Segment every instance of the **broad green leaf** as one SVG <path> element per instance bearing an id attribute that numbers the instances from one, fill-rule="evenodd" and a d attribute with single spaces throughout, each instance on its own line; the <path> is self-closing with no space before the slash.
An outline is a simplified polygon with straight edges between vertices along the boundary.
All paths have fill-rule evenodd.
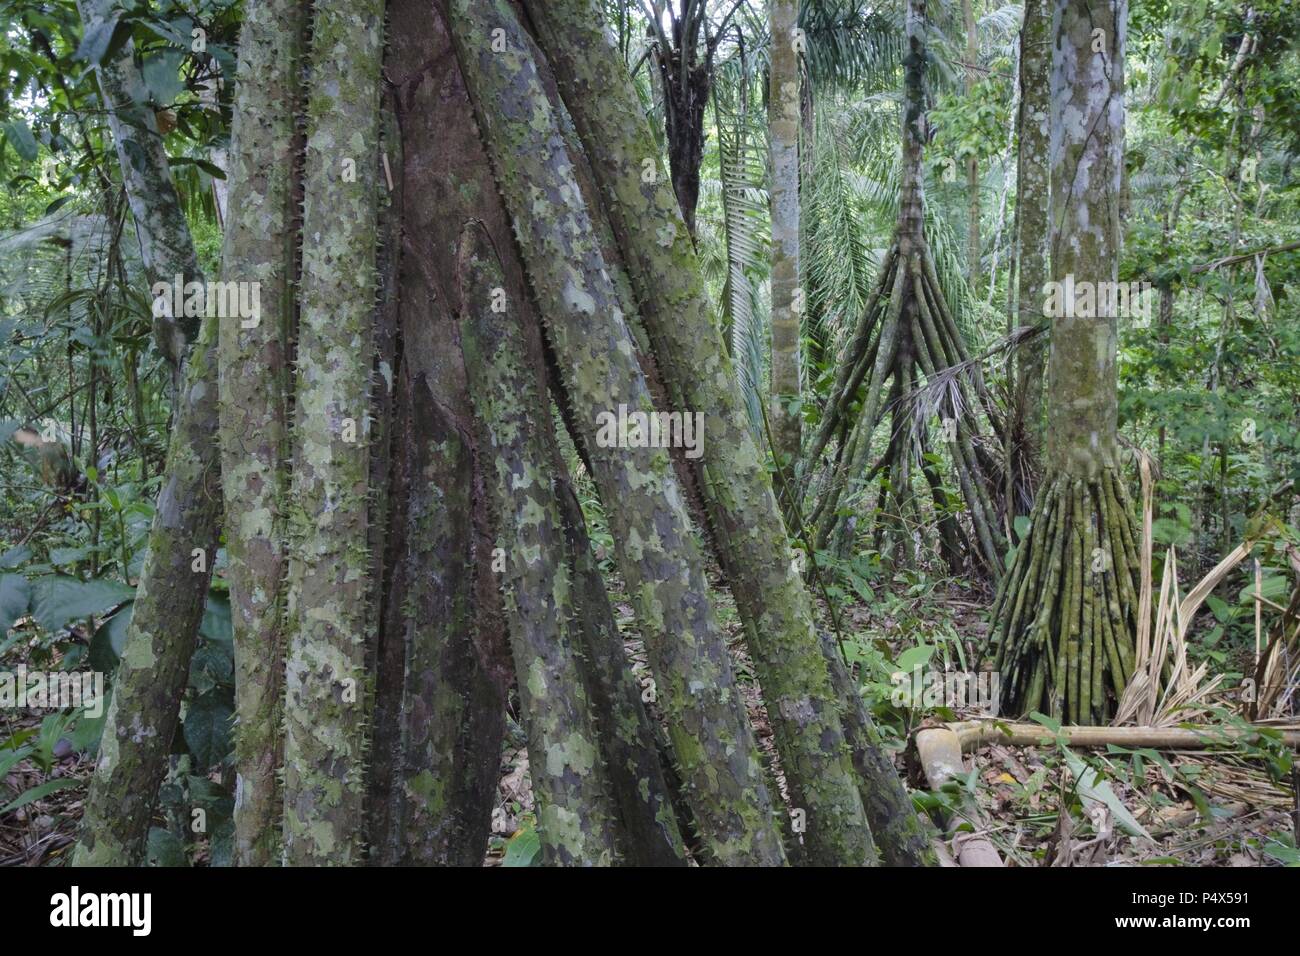
<path id="1" fill-rule="evenodd" d="M 134 598 L 134 589 L 115 581 L 100 579 L 85 581 L 65 576 L 46 576 L 32 582 L 32 612 L 38 624 L 46 630 L 56 631 L 70 621 L 83 619 L 101 613 Z"/>
<path id="2" fill-rule="evenodd" d="M 210 592 L 207 601 L 199 629 L 199 634 L 209 639 L 230 646 L 233 640 L 232 633 L 231 612 L 229 600 L 225 595 Z"/>
<path id="3" fill-rule="evenodd" d="M 540 838 L 536 831 L 530 823 L 526 822 L 508 841 L 502 865 L 506 867 L 531 867 L 540 854 Z"/>
<path id="4" fill-rule="evenodd" d="M 100 23 L 93 29 L 86 32 L 72 59 L 86 62 L 93 67 L 102 63 L 109 49 L 119 22 L 119 16 L 114 15 Z"/>
<path id="5" fill-rule="evenodd" d="M 16 568 L 31 557 L 31 550 L 23 545 L 9 549 L 0 555 L 0 569 L 9 569 Z M 3 429 L 0 427 L 0 440 L 4 440 L 7 436 L 3 436 Z"/>
<path id="6" fill-rule="evenodd" d="M 27 614 L 31 596 L 31 589 L 28 580 L 20 574 L 6 573 L 0 575 L 0 643 L 17 620 Z"/>
<path id="7" fill-rule="evenodd" d="M 20 119 L 13 119 L 5 125 L 5 131 L 9 142 L 24 161 L 29 162 L 35 160 L 38 154 L 37 145 L 32 133 L 24 120 Z"/>
<path id="8" fill-rule="evenodd" d="M 73 565 L 85 559 L 91 549 L 83 547 L 73 547 L 71 548 L 52 548 L 49 553 L 49 560 L 51 565 L 62 566 Z"/>
<path id="9" fill-rule="evenodd" d="M 199 697 L 190 704 L 183 723 L 183 734 L 187 746 L 201 768 L 213 767 L 227 756 L 231 748 L 231 725 L 233 710 L 230 702 L 214 692 Z"/>
<path id="10" fill-rule="evenodd" d="M 159 827 L 154 827 L 149 830 L 147 846 L 147 865 L 153 867 L 188 867 L 189 863 L 183 844 L 172 832 Z"/>
<path id="11" fill-rule="evenodd" d="M 899 655 L 896 665 L 898 670 L 905 672 L 910 672 L 914 669 L 924 666 L 929 660 L 935 651 L 934 645 L 921 644 L 909 648 Z"/>
<path id="12" fill-rule="evenodd" d="M 133 614 L 134 602 L 128 602 L 96 629 L 90 645 L 90 664 L 93 669 L 107 673 L 114 671 L 125 645 L 129 627 Z"/>
<path id="13" fill-rule="evenodd" d="M 156 105 L 167 106 L 174 102 L 184 88 L 180 75 L 180 69 L 184 54 L 176 50 L 165 50 L 151 55 L 145 60 L 142 70 L 144 81 Z"/>

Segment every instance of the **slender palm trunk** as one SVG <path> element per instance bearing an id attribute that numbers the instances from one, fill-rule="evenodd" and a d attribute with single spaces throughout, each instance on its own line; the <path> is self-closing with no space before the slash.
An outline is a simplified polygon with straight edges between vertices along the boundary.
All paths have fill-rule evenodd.
<path id="1" fill-rule="evenodd" d="M 1053 27 L 1055 52 L 1051 90 L 1051 266 L 1056 292 L 1048 367 L 1047 470 L 1034 512 L 1029 538 L 1021 544 L 995 604 L 993 631 L 1006 711 L 1018 714 L 1037 709 L 1076 723 L 1102 722 L 1112 711 L 1132 675 L 1138 604 L 1136 532 L 1117 455 L 1117 298 L 1114 294 L 1122 232 L 1120 208 L 1124 141 L 1124 59 L 1128 0 L 1091 4 L 1078 0 L 1054 0 Z"/>
<path id="2" fill-rule="evenodd" d="M 800 94 L 799 61 L 795 29 L 798 7 L 797 0 L 770 0 L 769 11 L 771 42 L 768 109 L 770 150 L 771 276 L 770 422 L 774 444 L 773 455 L 791 483 L 801 446 L 801 413 L 798 406 L 801 389 L 800 339 L 803 292 L 800 286 L 799 130 L 800 122 Z"/>
<path id="3" fill-rule="evenodd" d="M 923 832 L 897 775 L 865 735 L 853 735 L 852 757 L 870 772 L 858 781 L 838 757 L 850 727 L 837 728 L 836 711 L 852 711 L 861 702 L 836 652 L 822 662 L 811 602 L 791 555 L 785 528 L 738 391 L 734 369 L 716 328 L 695 255 L 623 63 L 603 33 L 600 14 L 589 0 L 549 0 L 526 5 L 593 167 L 658 362 L 677 407 L 704 411 L 705 439 L 698 465 L 718 555 L 746 625 L 755 665 L 771 713 L 794 805 L 807 811 L 809 859 L 822 862 L 862 860 L 870 852 L 852 792 L 859 788 L 883 858 L 893 865 L 924 862 L 929 851 Z"/>
<path id="4" fill-rule="evenodd" d="M 1052 0 L 1026 0 L 1021 35 L 1017 176 L 1016 219 L 1016 326 L 1029 328 L 1042 322 L 1045 290 L 1050 277 L 1049 264 L 1050 227 L 1048 217 L 1050 199 L 1049 124 L 1052 54 Z M 1038 338 L 1022 348 L 1017 357 L 1014 406 L 1011 433 L 1022 452 L 1013 456 L 1024 470 L 1036 464 L 1034 450 L 1040 447 L 1044 430 L 1042 396 L 1046 349 L 1044 341 Z"/>

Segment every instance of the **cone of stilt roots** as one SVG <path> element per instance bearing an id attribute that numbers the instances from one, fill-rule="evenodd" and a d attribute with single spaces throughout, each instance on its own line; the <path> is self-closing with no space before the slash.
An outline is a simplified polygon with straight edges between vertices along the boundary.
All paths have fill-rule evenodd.
<path id="1" fill-rule="evenodd" d="M 1001 568 L 1004 545 L 988 455 L 981 455 L 981 412 L 995 423 L 993 401 L 942 291 L 932 253 L 924 235 L 923 146 L 929 136 L 925 108 L 925 0 L 911 0 L 907 11 L 901 195 L 895 241 L 883 260 L 880 276 L 850 340 L 822 421 L 805 458 L 810 468 L 804 479 L 804 491 L 823 452 L 836 440 L 834 457 L 809 519 L 817 547 L 845 546 L 843 517 L 850 487 L 860 480 L 866 485 L 879 476 L 882 482 L 881 513 L 892 515 L 891 531 L 904 561 L 915 558 L 914 529 L 923 523 L 910 486 L 917 470 L 924 476 L 939 514 L 947 514 L 946 495 L 926 453 L 932 449 L 927 422 L 935 416 L 944 422 L 939 441 L 947 445 L 956 481 L 967 506 L 970 531 L 951 518 L 940 520 L 941 544 L 946 559 L 957 569 L 966 553 L 995 578 Z M 881 459 L 871 465 L 872 439 L 887 410 L 891 417 L 890 438 Z"/>

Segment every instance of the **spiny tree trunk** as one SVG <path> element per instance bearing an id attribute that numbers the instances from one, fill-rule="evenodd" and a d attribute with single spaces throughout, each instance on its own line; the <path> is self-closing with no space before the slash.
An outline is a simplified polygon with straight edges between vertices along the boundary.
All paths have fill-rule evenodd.
<path id="1" fill-rule="evenodd" d="M 284 855 L 290 864 L 352 864 L 361 859 L 368 692 L 365 652 L 366 625 L 371 331 L 375 291 L 376 206 L 383 6 L 379 0 L 324 0 L 315 6 L 311 44 L 303 217 L 302 312 L 298 339 L 293 471 L 288 525 L 287 622 L 288 650 L 285 681 Z"/>
<path id="2" fill-rule="evenodd" d="M 801 414 L 797 406 L 801 391 L 800 332 L 803 294 L 800 283 L 799 131 L 800 111 L 799 59 L 795 31 L 798 9 L 797 0 L 770 0 L 769 138 L 770 144 L 771 288 L 770 418 L 774 457 L 790 481 L 801 450 Z"/>
<path id="3" fill-rule="evenodd" d="M 282 583 L 285 571 L 283 519 L 286 487 L 288 379 L 297 237 L 293 205 L 299 53 L 306 25 L 306 8 L 295 0 L 255 0 L 248 5 L 241 33 L 239 77 L 233 114 L 230 157 L 230 200 L 225 226 L 224 281 L 260 283 L 260 323 L 248 329 L 237 318 L 223 322 L 219 332 L 222 472 L 235 664 L 236 710 L 236 750 L 235 861 L 242 866 L 262 866 L 276 862 L 282 812 L 277 779 L 282 754 L 280 735 L 284 670 Z"/>
<path id="4" fill-rule="evenodd" d="M 910 486 L 911 463 L 919 458 L 930 416 L 939 416 L 974 533 L 975 558 L 994 579 L 1002 568 L 1002 538 L 987 468 L 979 453 L 980 412 L 996 423 L 990 397 L 977 364 L 972 363 L 954 316 L 941 290 L 934 261 L 925 236 L 922 153 L 928 134 L 925 106 L 925 0 L 910 0 L 907 10 L 901 194 L 895 243 L 884 258 L 880 278 L 856 327 L 819 428 L 807 454 L 806 488 L 821 456 L 833 438 L 839 438 L 834 460 L 809 520 L 817 547 L 848 546 L 842 507 L 846 490 L 859 476 L 880 474 L 888 486 L 897 548 L 905 559 L 915 547 L 906 517 L 915 511 Z M 868 470 L 873 434 L 888 410 L 892 420 L 885 456 Z M 937 398 L 925 390 L 940 382 Z"/>
<path id="5" fill-rule="evenodd" d="M 522 710 L 527 729 L 530 770 L 546 861 L 555 864 L 610 865 L 614 860 L 618 836 L 591 710 L 576 661 L 580 641 L 575 633 L 574 590 L 547 444 L 538 431 L 551 425 L 538 411 L 548 408 L 526 359 L 518 312 L 501 296 L 505 280 L 490 243 L 476 223 L 466 225 L 458 255 L 462 345 L 472 399 L 487 436 L 482 451 L 491 449 L 496 481 L 486 478 L 501 524 L 506 606 Z"/>
<path id="6" fill-rule="evenodd" d="M 1016 217 L 1016 326 L 1033 327 L 1043 321 L 1043 299 L 1049 276 L 1049 127 L 1052 51 L 1052 0 L 1026 0 L 1020 42 L 1020 103 L 1017 121 L 1018 137 Z M 1012 460 L 1019 485 L 1026 486 L 1029 472 L 1034 468 L 1043 433 L 1042 392 L 1046 344 L 1038 338 L 1026 344 L 1017 353 L 1014 400 L 1010 428 L 1013 444 Z"/>
<path id="7" fill-rule="evenodd" d="M 623 862 L 637 865 L 678 866 L 686 863 L 686 849 L 674 811 L 670 787 L 659 754 L 667 749 L 660 730 L 651 721 L 641 701 L 642 688 L 630 667 L 586 528 L 580 504 L 565 474 L 557 447 L 554 452 L 557 481 L 556 494 L 564 523 L 571 564 L 582 656 L 585 660 L 587 692 L 591 698 L 616 808 L 624 833 Z"/>
<path id="8" fill-rule="evenodd" d="M 166 481 L 158 497 L 128 633 L 115 678 L 94 775 L 85 804 L 78 843 L 72 856 L 75 865 L 132 865 L 142 858 L 158 789 L 164 777 L 215 557 L 220 496 L 218 449 L 213 437 L 218 429 L 216 358 L 217 318 L 207 317 L 191 350 L 182 387 L 178 390 L 175 422 L 167 456 Z M 144 117 L 129 93 L 144 88 L 128 51 L 101 72 L 101 92 L 115 132 L 120 162 L 150 280 L 171 283 L 177 274 L 201 283 L 188 226 L 180 209 L 162 145 L 150 114 Z M 163 323 L 164 354 L 182 355 L 184 340 Z M 85 3 L 87 30 L 102 22 L 111 4 Z M 126 112 L 119 118 L 115 110 L 120 102 Z"/>
<path id="9" fill-rule="evenodd" d="M 654 412 L 644 377 L 635 362 L 631 336 L 584 203 L 574 187 L 574 176 L 555 117 L 514 14 L 505 4 L 450 0 L 453 38 L 503 197 L 512 216 L 551 342 L 576 411 L 581 437 L 609 516 L 618 559 L 643 627 L 674 752 L 708 856 L 720 863 L 780 864 L 785 856 L 759 759 L 734 679 L 727 648 L 707 593 L 701 557 L 668 456 L 657 449 L 601 447 L 596 415 L 626 406 L 630 411 Z"/>
<path id="10" fill-rule="evenodd" d="M 601 16 L 589 0 L 531 0 L 526 5 L 587 152 L 629 273 L 655 355 L 678 407 L 704 410 L 705 437 L 699 469 L 719 557 L 748 630 L 750 648 L 771 714 L 794 805 L 808 811 L 808 850 L 812 861 L 860 860 L 871 851 L 863 841 L 850 790 L 859 786 L 884 861 L 898 866 L 928 861 L 929 847 L 902 785 L 887 758 L 862 734 L 852 737 L 854 758 L 868 773 L 855 784 L 839 762 L 840 742 L 833 699 L 845 713 L 846 732 L 862 707 L 835 648 L 820 666 L 811 602 L 793 563 L 782 519 L 738 393 L 734 371 L 716 327 L 696 257 L 626 70 L 602 29 Z M 837 682 L 828 686 L 826 665 Z M 863 711 L 859 727 L 871 727 Z"/>
<path id="11" fill-rule="evenodd" d="M 382 622 L 377 644 L 378 664 L 371 791 L 373 861 L 380 865 L 480 865 L 486 851 L 497 782 L 511 663 L 493 553 L 497 537 L 486 509 L 487 492 L 481 471 L 488 458 L 476 453 L 472 410 L 460 350 L 446 345 L 458 341 L 456 248 L 464 222 L 479 221 L 488 231 L 497 250 L 514 248 L 442 16 L 423 0 L 397 0 L 389 5 L 390 39 L 385 63 L 400 140 L 390 158 L 396 185 L 393 195 L 401 225 L 397 235 L 399 335 L 392 369 L 396 384 L 389 541 Z M 512 303 L 526 302 L 527 291 L 521 268 L 506 256 L 503 290 Z"/>
<path id="12" fill-rule="evenodd" d="M 1121 235 L 1120 198 L 1123 157 L 1126 0 L 1089 5 L 1081 0 L 1054 0 L 1055 53 L 1051 92 L 1051 260 L 1054 280 L 1063 285 L 1053 326 L 1048 364 L 1047 472 L 1032 519 L 1031 535 L 1020 547 L 994 608 L 997 668 L 1002 674 L 1004 709 L 1015 715 L 1037 709 L 1076 723 L 1101 722 L 1111 713 L 1132 674 L 1138 599 L 1138 560 L 1135 528 L 1117 456 L 1117 321 L 1115 296 L 1102 294 L 1117 280 Z M 1094 291 L 1094 308 L 1082 297 Z"/>

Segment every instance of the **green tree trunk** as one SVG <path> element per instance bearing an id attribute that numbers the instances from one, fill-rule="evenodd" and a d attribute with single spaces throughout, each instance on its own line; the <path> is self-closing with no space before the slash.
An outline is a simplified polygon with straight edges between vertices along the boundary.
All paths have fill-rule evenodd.
<path id="1" fill-rule="evenodd" d="M 293 472 L 288 520 L 287 626 L 288 650 L 285 680 L 284 858 L 289 864 L 352 864 L 360 861 L 363 830 L 364 771 L 366 762 L 368 679 L 365 666 L 369 554 L 367 549 L 371 330 L 375 299 L 376 177 L 382 175 L 378 153 L 383 7 L 379 0 L 318 2 L 312 27 L 305 166 L 300 330 L 298 340 Z"/>
<path id="2" fill-rule="evenodd" d="M 288 377 L 297 235 L 294 225 L 295 122 L 300 54 L 307 10 L 295 0 L 252 0 L 247 7 L 240 39 L 239 79 L 232 119 L 229 202 L 225 226 L 224 281 L 260 283 L 260 322 L 248 329 L 237 317 L 221 322 L 219 375 L 223 492 L 236 676 L 236 753 L 235 860 L 238 865 L 259 866 L 276 862 L 282 811 L 278 790 L 284 655 L 282 584 L 285 572 L 283 513 L 286 486 Z"/>
<path id="3" fill-rule="evenodd" d="M 643 627 L 676 759 L 709 857 L 723 864 L 780 864 L 785 857 L 755 745 L 734 680 L 726 644 L 709 599 L 700 553 L 668 455 L 657 448 L 607 447 L 597 415 L 654 411 L 644 376 L 635 361 L 632 338 L 586 207 L 577 189 L 557 121 L 515 16 L 505 4 L 450 0 L 453 39 L 504 199 L 514 224 L 593 471 L 608 512 L 618 559 Z"/>
<path id="4" fill-rule="evenodd" d="M 1020 56 L 1016 217 L 1016 326 L 1033 327 L 1043 321 L 1044 292 L 1050 277 L 1049 249 L 1050 231 L 1048 216 L 1050 199 L 1049 122 L 1052 62 L 1052 0 L 1026 0 L 1020 42 Z M 1031 452 L 1040 445 L 1043 432 L 1042 393 L 1046 350 L 1043 340 L 1035 340 L 1022 347 L 1017 356 L 1012 436 L 1022 449 Z M 1022 454 L 1015 456 L 1026 468 L 1035 464 Z"/>
<path id="5" fill-rule="evenodd" d="M 799 458 L 801 442 L 801 414 L 797 407 L 801 392 L 801 323 L 803 292 L 800 286 L 799 129 L 800 121 L 800 74 L 796 27 L 798 0 L 770 0 L 768 5 L 771 36 L 768 111 L 770 152 L 771 282 L 770 421 L 776 461 L 791 481 Z"/>
<path id="6" fill-rule="evenodd" d="M 113 697 L 106 716 L 100 751 L 72 859 L 76 865 L 131 865 L 141 861 L 159 787 L 164 777 L 215 557 L 220 496 L 217 434 L 216 317 L 204 318 L 178 394 L 175 422 L 167 453 L 166 479 L 158 498 L 128 634 L 113 685 Z M 120 163 L 150 281 L 171 283 L 178 273 L 188 281 L 203 281 L 151 112 L 137 108 L 129 92 L 143 87 L 128 50 L 100 71 L 101 93 L 114 130 Z M 180 358 L 186 341 L 163 316 L 160 345 L 166 355 Z M 111 3 L 86 2 L 83 8 L 87 30 L 103 23 Z"/>
<path id="7" fill-rule="evenodd" d="M 899 815 L 869 819 L 885 859 L 892 864 L 927 860 L 928 844 L 912 835 L 921 830 L 901 783 L 892 768 L 857 782 L 842 765 L 843 737 L 839 731 L 835 689 L 819 654 L 811 602 L 798 573 L 766 469 L 749 427 L 732 366 L 715 325 L 693 246 L 683 228 L 675 198 L 624 65 L 602 31 L 601 17 L 589 0 L 552 0 L 526 4 L 587 152 L 628 269 L 658 363 L 678 407 L 704 410 L 705 440 L 699 468 L 719 558 L 748 629 L 750 648 L 773 722 L 794 805 L 807 811 L 807 841 L 813 861 L 857 861 L 870 858 L 870 846 L 851 792 L 859 787 L 869 807 L 874 793 L 889 792 Z M 845 674 L 838 710 L 859 705 L 851 679 Z M 864 761 L 876 769 L 888 766 L 886 759 Z M 844 669 L 837 654 L 830 666 Z"/>

